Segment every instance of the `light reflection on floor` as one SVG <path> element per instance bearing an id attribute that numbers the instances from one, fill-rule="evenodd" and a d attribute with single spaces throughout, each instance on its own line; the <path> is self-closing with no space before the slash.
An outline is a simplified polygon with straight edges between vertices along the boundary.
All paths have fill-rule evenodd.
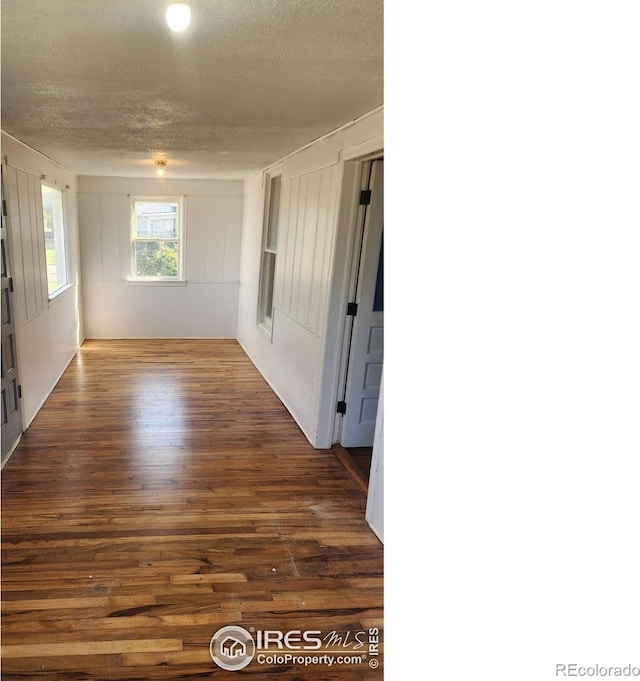
<path id="1" fill-rule="evenodd" d="M 147 372 L 134 378 L 135 388 L 130 394 L 134 395 L 131 406 L 132 418 L 132 447 L 139 462 L 140 457 L 155 459 L 171 459 L 181 452 L 185 445 L 184 436 L 188 411 L 188 397 L 184 386 L 161 376 L 149 376 Z"/>

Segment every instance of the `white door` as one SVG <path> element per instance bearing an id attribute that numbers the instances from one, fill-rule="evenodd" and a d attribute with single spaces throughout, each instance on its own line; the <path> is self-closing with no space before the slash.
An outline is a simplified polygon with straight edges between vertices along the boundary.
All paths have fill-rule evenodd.
<path id="1" fill-rule="evenodd" d="M 353 322 L 346 381 L 345 397 L 342 407 L 344 414 L 340 442 L 343 447 L 369 447 L 373 445 L 383 364 L 383 166 L 383 160 L 372 161 L 369 185 L 371 193 L 365 219 L 355 295 L 357 307 Z"/>

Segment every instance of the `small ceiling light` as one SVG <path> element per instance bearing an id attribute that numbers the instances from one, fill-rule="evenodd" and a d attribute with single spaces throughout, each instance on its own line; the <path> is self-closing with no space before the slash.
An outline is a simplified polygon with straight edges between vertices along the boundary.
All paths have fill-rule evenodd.
<path id="1" fill-rule="evenodd" d="M 189 6 L 183 3 L 173 3 L 167 8 L 166 15 L 166 20 L 170 29 L 176 32 L 182 32 L 189 26 L 191 19 L 191 11 Z"/>
<path id="2" fill-rule="evenodd" d="M 155 163 L 157 169 L 156 172 L 157 176 L 161 176 L 160 177 L 164 175 L 167 162 L 166 160 L 156 160 Z"/>

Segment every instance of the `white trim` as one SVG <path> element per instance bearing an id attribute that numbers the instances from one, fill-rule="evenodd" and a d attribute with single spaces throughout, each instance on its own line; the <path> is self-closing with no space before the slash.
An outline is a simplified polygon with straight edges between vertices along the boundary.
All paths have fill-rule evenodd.
<path id="1" fill-rule="evenodd" d="M 382 153 L 384 146 L 384 139 L 382 135 L 355 146 L 344 149 L 340 154 L 340 159 L 344 161 L 359 159 L 360 161 L 369 160 L 362 158 L 370 154 Z"/>
<path id="2" fill-rule="evenodd" d="M 348 302 L 355 300 L 355 295 L 359 274 L 359 264 L 362 251 L 364 235 L 364 223 L 367 207 L 360 204 L 359 198 L 361 191 L 366 190 L 369 180 L 367 171 L 371 166 L 369 159 L 356 158 L 351 161 L 355 166 L 355 190 L 349 215 L 350 222 L 347 228 L 348 242 L 346 254 L 348 258 L 346 265 L 346 287 L 343 292 L 342 306 L 345 310 Z M 348 362 L 355 319 L 343 315 L 339 347 L 338 380 L 336 392 L 336 400 L 346 399 L 342 395 L 346 390 L 347 382 Z M 335 412 L 334 417 L 334 435 L 337 439 L 334 444 L 341 441 L 343 427 L 345 423 L 344 416 Z"/>
<path id="3" fill-rule="evenodd" d="M 337 396 L 340 388 L 344 331 L 347 318 L 345 313 L 349 287 L 350 266 L 352 259 L 352 248 L 358 205 L 358 194 L 360 189 L 361 165 L 356 161 L 340 162 L 339 190 L 336 211 L 335 237 L 332 254 L 331 277 L 322 344 L 322 355 L 320 371 L 321 381 L 316 419 L 317 442 L 324 448 L 328 448 L 339 442 L 341 419 L 336 411 Z"/>
<path id="4" fill-rule="evenodd" d="M 68 283 L 60 287 L 50 294 L 48 298 L 49 302 L 53 301 L 60 297 L 61 295 L 74 287 L 74 285 L 72 282 L 68 282 Z"/>
<path id="5" fill-rule="evenodd" d="M 125 283 L 129 286 L 186 286 L 189 281 L 182 279 L 169 279 L 159 278 L 155 279 L 151 278 L 145 278 L 143 279 L 127 279 Z"/>
<path id="6" fill-rule="evenodd" d="M 268 175 L 269 179 L 270 178 L 275 176 L 282 175 L 284 166 L 283 160 L 279 160 L 279 161 L 266 168 L 261 171 L 262 178 L 262 182 L 261 187 L 264 192 L 266 185 L 265 181 Z"/>
<path id="7" fill-rule="evenodd" d="M 264 190 L 264 174 L 272 169 L 284 164 L 286 160 L 293 157 L 319 142 L 335 135 L 384 110 L 384 104 L 349 122 L 348 122 L 309 142 L 283 157 L 271 165 L 245 177 L 245 181 L 259 174 L 262 175 L 262 187 Z M 339 153 L 337 159 L 325 165 L 331 165 L 342 160 L 354 160 L 357 156 L 384 150 L 383 137 L 379 136 L 373 140 L 353 147 L 349 147 Z M 357 150 L 355 157 L 343 156 L 344 153 L 350 154 L 350 149 Z M 369 144 L 380 145 L 369 150 Z"/>
<path id="8" fill-rule="evenodd" d="M 318 330 L 313 328 L 307 324 L 301 321 L 285 311 L 274 305 L 274 311 L 278 310 L 277 311 L 279 315 L 282 315 L 301 328 L 305 329 L 305 331 L 317 338 L 322 339 L 322 334 Z"/>
<path id="9" fill-rule="evenodd" d="M 259 322 L 257 325 L 258 330 L 272 343 L 273 341 L 273 319 L 269 325 L 265 322 Z"/>
<path id="10" fill-rule="evenodd" d="M 167 195 L 149 196 L 137 194 L 129 195 L 130 203 L 130 222 L 128 238 L 129 246 L 129 263 L 127 283 L 137 283 L 158 285 L 163 283 L 176 284 L 186 284 L 185 274 L 184 270 L 186 266 L 185 204 L 184 200 L 186 195 Z M 148 239 L 150 241 L 166 241 L 177 242 L 178 252 L 178 272 L 176 277 L 135 277 L 135 252 L 134 243 L 143 239 L 136 239 L 137 216 L 135 207 L 137 202 L 144 203 L 176 203 L 178 207 L 177 216 L 177 237 L 173 239 L 164 238 Z"/>
<path id="11" fill-rule="evenodd" d="M 384 104 L 375 109 L 366 113 L 360 117 L 340 126 L 302 146 L 286 156 L 281 161 L 291 157 L 323 140 L 328 138 L 344 130 L 349 128 L 384 109 Z"/>
<path id="12" fill-rule="evenodd" d="M 210 335 L 190 336 L 183 335 L 177 336 L 162 336 L 154 335 L 150 336 L 132 335 L 93 335 L 85 338 L 83 341 L 103 340 L 233 340 L 238 341 L 235 336 L 218 335 L 214 336 Z"/>
<path id="13" fill-rule="evenodd" d="M 42 152 L 30 146 L 12 135 L 4 130 L 2 130 L 2 134 L 9 138 L 15 142 L 21 145 L 30 151 L 42 157 L 42 158 L 56 166 L 58 168 L 67 172 L 72 173 L 72 171 L 46 155 Z M 7 160 L 8 154 L 3 154 L 7 166 L 12 164 Z M 11 167 L 17 167 L 16 165 Z"/>

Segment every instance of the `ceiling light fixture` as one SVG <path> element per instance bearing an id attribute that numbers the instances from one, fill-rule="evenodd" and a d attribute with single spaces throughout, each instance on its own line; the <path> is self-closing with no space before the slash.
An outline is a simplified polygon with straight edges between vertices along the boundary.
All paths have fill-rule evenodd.
<path id="1" fill-rule="evenodd" d="M 176 32 L 182 32 L 189 26 L 191 19 L 191 11 L 189 6 L 183 3 L 173 3 L 167 8 L 166 15 L 166 20 L 170 29 Z"/>
<path id="2" fill-rule="evenodd" d="M 166 160 L 157 160 L 153 163 L 155 163 L 157 169 L 156 170 L 156 174 L 160 177 L 164 175 L 167 162 Z"/>

